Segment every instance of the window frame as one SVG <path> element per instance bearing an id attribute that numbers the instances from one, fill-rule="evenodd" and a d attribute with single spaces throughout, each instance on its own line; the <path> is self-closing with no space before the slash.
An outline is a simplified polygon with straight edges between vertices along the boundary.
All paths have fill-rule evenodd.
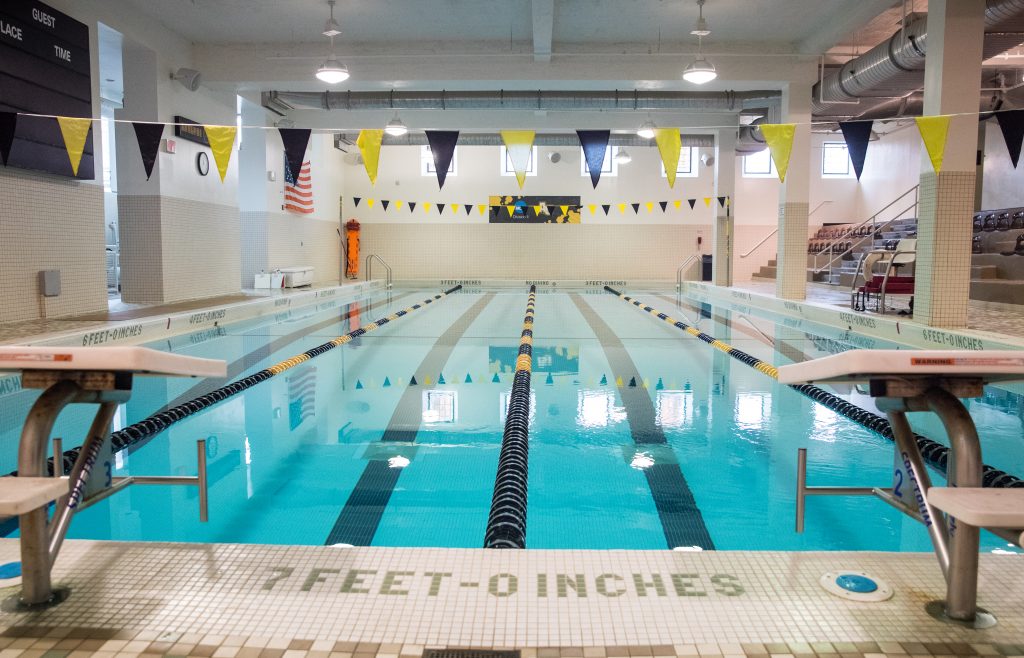
<path id="1" fill-rule="evenodd" d="M 771 156 L 770 149 L 766 147 L 764 150 L 755 153 L 742 156 L 741 171 L 741 176 L 745 178 L 777 178 L 778 175 L 773 158 Z M 750 172 L 747 168 L 748 158 L 754 155 L 761 155 L 763 152 L 767 157 L 769 165 L 767 173 L 761 172 Z"/>
<path id="2" fill-rule="evenodd" d="M 501 144 L 499 153 L 500 157 L 499 164 L 499 171 L 501 176 L 516 176 L 514 169 L 507 169 L 506 165 L 511 166 L 512 164 L 507 152 L 507 147 Z M 538 153 L 538 147 L 534 144 L 532 147 L 530 163 L 525 174 L 528 177 L 535 177 L 539 168 L 538 162 L 539 158 Z"/>
<path id="3" fill-rule="evenodd" d="M 842 141 L 826 141 L 822 143 L 821 170 L 820 169 L 822 178 L 851 178 L 855 176 L 847 144 Z M 841 148 L 846 154 L 846 172 L 828 172 L 825 170 L 826 156 L 828 149 Z"/>

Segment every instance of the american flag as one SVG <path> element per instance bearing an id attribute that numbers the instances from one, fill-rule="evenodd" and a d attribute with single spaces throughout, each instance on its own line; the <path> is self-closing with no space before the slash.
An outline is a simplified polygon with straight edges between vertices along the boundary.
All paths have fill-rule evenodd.
<path id="1" fill-rule="evenodd" d="M 314 212 L 312 187 L 311 183 L 310 162 L 306 161 L 302 163 L 299 176 L 297 181 L 292 177 L 291 170 L 286 161 L 284 169 L 285 174 L 284 201 L 284 208 L 290 211 L 305 214 L 310 214 Z"/>

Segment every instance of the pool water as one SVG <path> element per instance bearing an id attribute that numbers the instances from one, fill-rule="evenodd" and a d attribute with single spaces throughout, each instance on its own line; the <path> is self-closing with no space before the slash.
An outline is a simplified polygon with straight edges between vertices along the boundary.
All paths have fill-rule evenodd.
<path id="1" fill-rule="evenodd" d="M 876 499 L 857 497 L 809 497 L 805 533 L 794 533 L 797 448 L 808 447 L 810 485 L 888 486 L 893 462 L 892 443 L 606 292 L 583 290 L 539 293 L 534 331 L 527 545 L 531 548 L 653 549 L 698 546 L 723 550 L 931 550 L 925 528 Z M 195 487 L 134 486 L 77 514 L 68 535 L 73 538 L 282 544 L 480 547 L 483 543 L 527 291 L 473 289 L 453 294 L 239 394 L 116 456 L 115 475 L 194 475 L 197 439 L 207 439 L 210 521 L 200 524 Z M 318 306 L 149 344 L 153 348 L 228 361 L 231 382 L 436 294 L 431 290 L 404 290 L 327 308 Z M 813 335 L 787 327 L 781 318 L 748 315 L 654 292 L 626 292 L 764 361 L 779 365 L 849 349 L 853 340 L 839 332 Z M 1021 396 L 990 388 L 984 398 L 968 402 L 983 439 L 985 462 L 1019 476 L 1024 470 Z M 119 410 L 115 430 L 225 383 L 137 377 L 134 397 Z M 25 390 L 0 395 L 1 466 L 13 470 L 20 423 L 38 392 Z M 86 428 L 92 408 L 65 411 L 55 431 L 71 448 Z M 940 424 L 924 414 L 910 414 L 914 429 L 945 444 Z M 831 389 L 856 404 L 873 409 L 872 399 L 852 388 Z M 986 533 L 982 546 L 990 551 L 1006 544 Z"/>

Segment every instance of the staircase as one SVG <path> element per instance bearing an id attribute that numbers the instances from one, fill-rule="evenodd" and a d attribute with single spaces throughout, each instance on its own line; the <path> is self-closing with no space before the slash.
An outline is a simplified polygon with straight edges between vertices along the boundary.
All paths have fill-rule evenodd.
<path id="1" fill-rule="evenodd" d="M 760 267 L 759 271 L 752 275 L 752 281 L 774 281 L 777 277 L 777 259 L 770 259 L 767 265 Z M 808 255 L 807 281 L 812 282 L 826 282 L 828 271 L 819 273 L 814 272 L 813 261 L 812 262 L 813 255 Z"/>
<path id="2" fill-rule="evenodd" d="M 859 261 L 862 255 L 868 251 L 886 249 L 886 242 L 917 236 L 917 218 L 898 219 L 890 225 L 872 240 L 864 238 L 862 244 L 856 247 L 848 254 L 844 254 L 842 261 L 834 263 L 831 275 L 826 271 L 821 274 L 826 275 L 824 282 L 842 287 L 848 287 L 852 285 Z"/>

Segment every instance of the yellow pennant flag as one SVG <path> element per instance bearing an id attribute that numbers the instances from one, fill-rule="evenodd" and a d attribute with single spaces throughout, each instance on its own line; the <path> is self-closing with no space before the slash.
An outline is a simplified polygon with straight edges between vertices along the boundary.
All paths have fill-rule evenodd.
<path id="1" fill-rule="evenodd" d="M 429 202 L 424 202 L 422 205 L 423 209 L 425 213 L 429 213 L 432 204 Z"/>
<path id="2" fill-rule="evenodd" d="M 780 181 L 784 183 L 793 146 L 796 124 L 762 124 L 760 128 L 770 151 L 771 157 L 776 167 Z"/>
<path id="3" fill-rule="evenodd" d="M 704 197 L 703 200 L 704 202 L 706 207 L 710 207 L 711 201 L 711 197 Z"/>
<path id="4" fill-rule="evenodd" d="M 378 167 L 381 147 L 384 131 L 377 129 L 371 130 L 361 130 L 356 142 L 364 161 L 364 165 L 369 178 L 372 184 L 375 184 L 378 173 Z"/>
<path id="5" fill-rule="evenodd" d="M 624 214 L 625 213 L 626 205 L 625 203 L 621 203 L 617 205 L 617 206 L 620 212 Z"/>
<path id="6" fill-rule="evenodd" d="M 513 166 L 520 190 L 524 185 L 527 171 L 530 166 L 533 151 L 532 147 L 535 136 L 535 131 L 501 131 L 501 135 L 507 151 L 507 155 Z"/>
<path id="7" fill-rule="evenodd" d="M 458 214 L 459 210 L 459 204 L 452 203 L 451 206 L 452 214 Z"/>
<path id="8" fill-rule="evenodd" d="M 368 207 L 372 208 L 374 204 L 375 200 L 372 198 L 368 198 L 366 201 Z"/>
<path id="9" fill-rule="evenodd" d="M 513 217 L 515 210 L 515 206 L 513 205 L 508 205 L 504 206 L 508 213 L 509 217 Z"/>
<path id="10" fill-rule="evenodd" d="M 680 155 L 681 149 L 681 138 L 680 131 L 676 128 L 660 128 L 655 130 L 655 137 L 666 173 L 667 178 L 670 188 L 674 188 Z"/>
<path id="11" fill-rule="evenodd" d="M 596 214 L 596 205 L 594 204 L 588 204 L 588 209 L 591 215 Z"/>
<path id="12" fill-rule="evenodd" d="M 673 204 L 676 209 L 680 209 L 682 201 L 683 200 L 675 200 L 673 203 Z"/>
<path id="13" fill-rule="evenodd" d="M 74 176 L 77 176 L 86 141 L 92 124 L 92 118 L 57 117 L 58 121 Z"/>
<path id="14" fill-rule="evenodd" d="M 646 202 L 645 205 L 646 208 L 649 213 L 653 212 L 654 203 L 652 202 Z"/>
<path id="15" fill-rule="evenodd" d="M 480 215 L 483 216 L 488 206 L 484 204 L 479 204 L 477 207 Z"/>
<path id="16" fill-rule="evenodd" d="M 559 206 L 563 215 L 569 214 L 568 213 L 569 205 L 561 205 Z"/>
<path id="17" fill-rule="evenodd" d="M 534 205 L 533 207 L 536 214 L 539 215 L 542 213 L 542 209 L 543 209 L 541 205 Z"/>
<path id="18" fill-rule="evenodd" d="M 939 173 L 942 167 L 947 136 L 951 117 L 947 114 L 937 116 L 926 116 L 914 117 L 935 173 Z"/>
<path id="19" fill-rule="evenodd" d="M 237 131 L 237 127 L 233 126 L 204 126 L 213 156 L 222 182 L 224 181 L 229 165 L 231 155 Z"/>
<path id="20" fill-rule="evenodd" d="M 396 210 L 401 209 L 403 202 L 402 200 L 395 200 L 394 203 Z"/>

